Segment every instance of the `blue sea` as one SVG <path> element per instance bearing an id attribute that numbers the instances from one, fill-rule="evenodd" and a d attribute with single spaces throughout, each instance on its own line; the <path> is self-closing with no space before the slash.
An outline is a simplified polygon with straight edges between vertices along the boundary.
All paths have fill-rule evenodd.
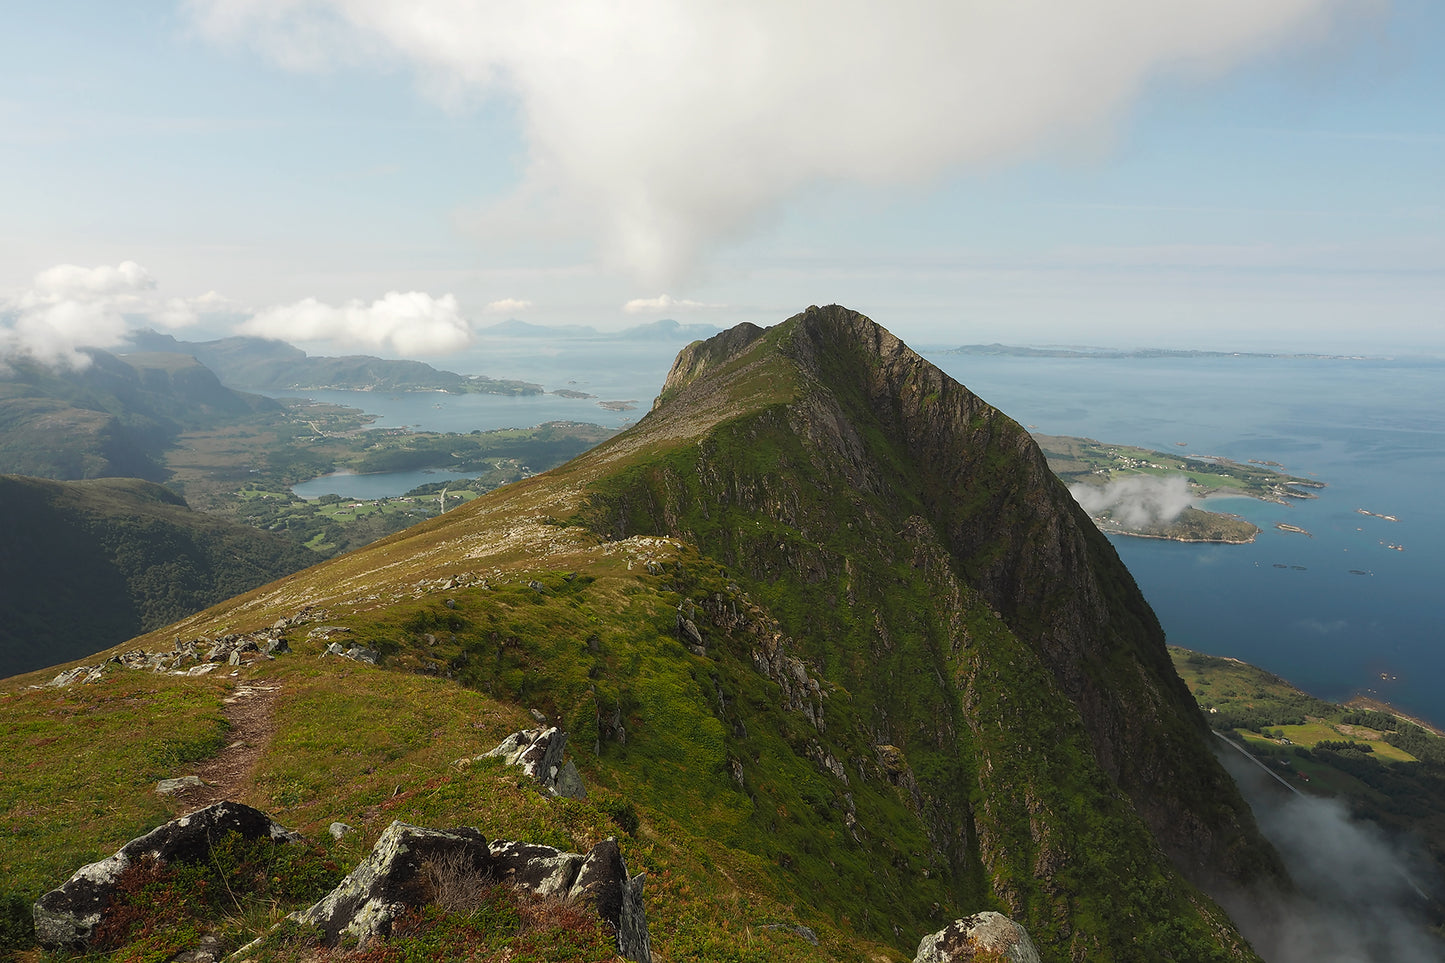
<path id="1" fill-rule="evenodd" d="M 1340 702 L 1358 693 L 1382 699 L 1409 713 L 1445 726 L 1445 508 L 1438 491 L 1445 474 L 1445 361 L 1231 357 L 1114 359 L 983 357 L 924 350 L 924 355 L 992 404 L 1039 433 L 1083 436 L 1177 453 L 1280 462 L 1288 473 L 1326 482 L 1317 498 L 1278 505 L 1244 499 L 1212 501 L 1207 508 L 1242 514 L 1264 530 L 1253 544 L 1236 546 L 1190 544 L 1122 537 L 1111 539 L 1175 644 L 1254 663 L 1321 697 Z M 621 427 L 646 413 L 679 345 L 519 341 L 483 357 L 459 358 L 443 365 L 453 370 L 529 380 L 637 402 L 637 411 L 613 414 L 586 400 L 335 392 L 315 396 L 378 414 L 378 424 L 455 431 L 529 425 L 561 418 Z M 1278 530 L 1277 522 L 1305 529 L 1309 535 Z"/>

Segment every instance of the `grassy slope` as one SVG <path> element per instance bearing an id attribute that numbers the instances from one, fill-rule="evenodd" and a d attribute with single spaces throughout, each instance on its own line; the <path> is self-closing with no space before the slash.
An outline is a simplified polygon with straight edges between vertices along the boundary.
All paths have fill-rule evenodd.
<path id="1" fill-rule="evenodd" d="M 100 479 L 65 483 L 0 474 L 0 526 L 5 542 L 0 568 L 0 675 L 73 659 L 117 643 L 313 562 L 311 553 L 276 536 L 189 510 L 179 498 L 160 486 L 134 479 Z"/>

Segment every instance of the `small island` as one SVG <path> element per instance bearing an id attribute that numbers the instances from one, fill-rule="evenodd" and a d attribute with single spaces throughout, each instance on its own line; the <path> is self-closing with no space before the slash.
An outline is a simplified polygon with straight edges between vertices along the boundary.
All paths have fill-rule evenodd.
<path id="1" fill-rule="evenodd" d="M 1278 463 L 1252 459 L 1246 464 L 1216 455 L 1186 455 L 1104 443 L 1085 437 L 1034 435 L 1055 474 L 1065 482 L 1104 533 L 1181 541 L 1241 544 L 1253 541 L 1261 529 L 1237 515 L 1200 509 L 1193 503 L 1211 496 L 1241 496 L 1277 503 L 1317 497 L 1313 491 L 1326 487 L 1324 482 L 1285 474 Z M 1281 523 L 1278 527 L 1287 531 L 1304 531 Z"/>

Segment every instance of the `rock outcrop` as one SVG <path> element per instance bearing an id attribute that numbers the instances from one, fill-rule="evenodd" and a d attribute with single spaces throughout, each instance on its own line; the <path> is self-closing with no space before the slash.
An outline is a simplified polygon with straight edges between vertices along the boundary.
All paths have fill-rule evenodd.
<path id="1" fill-rule="evenodd" d="M 282 619 L 269 628 L 253 632 L 225 635 L 215 639 L 198 638 L 183 642 L 178 636 L 170 651 L 151 651 L 137 648 L 128 650 L 98 664 L 78 666 L 62 671 L 46 685 L 54 687 L 65 687 L 77 683 L 87 684 L 99 682 L 110 667 L 193 676 L 208 674 L 222 665 L 239 666 L 270 659 L 291 651 L 283 633 L 287 628 L 306 621 L 305 614 L 299 614 L 293 619 Z"/>
<path id="2" fill-rule="evenodd" d="M 371 853 L 333 892 L 308 909 L 292 914 L 293 921 L 318 927 L 324 945 L 333 946 L 346 937 L 364 946 L 373 937 L 389 935 L 393 922 L 408 909 L 439 900 L 444 889 L 494 882 L 539 895 L 585 902 L 616 930 L 619 952 L 629 960 L 651 963 L 650 942 L 642 896 L 644 876 L 629 877 L 615 839 L 604 840 L 584 855 L 524 842 L 494 841 L 489 844 L 479 831 L 469 828 L 437 830 L 395 822 L 381 835 Z"/>
<path id="3" fill-rule="evenodd" d="M 267 814 L 239 803 L 225 801 L 179 817 L 126 844 L 112 856 L 78 869 L 64 885 L 43 895 L 34 905 L 34 919 L 37 941 L 48 947 L 85 947 L 112 898 L 119 877 L 132 863 L 148 857 L 162 863 L 207 859 L 212 844 L 234 832 L 249 840 L 270 839 L 279 843 L 299 842 L 300 836 L 274 822 Z"/>
<path id="4" fill-rule="evenodd" d="M 494 749 L 476 758 L 499 757 L 508 765 L 519 766 L 551 795 L 582 799 L 586 799 L 586 791 L 580 776 L 573 762 L 564 758 L 568 734 L 554 726 L 543 729 L 521 730 L 510 735 Z"/>
<path id="5" fill-rule="evenodd" d="M 966 963 L 970 961 L 1008 963 L 1041 963 L 1038 952 L 1025 930 L 1007 917 L 996 912 L 986 911 L 956 921 L 937 933 L 926 936 L 920 943 L 913 963 Z"/>

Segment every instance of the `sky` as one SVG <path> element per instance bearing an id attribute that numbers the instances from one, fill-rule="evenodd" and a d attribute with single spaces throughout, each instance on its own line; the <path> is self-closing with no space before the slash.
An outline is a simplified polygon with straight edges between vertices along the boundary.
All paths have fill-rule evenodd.
<path id="1" fill-rule="evenodd" d="M 56 364 L 83 364 L 79 346 L 114 347 L 137 325 L 196 339 L 242 333 L 286 338 L 316 353 L 358 352 L 444 361 L 505 319 L 615 329 L 663 318 L 718 325 L 775 323 L 811 304 L 845 303 L 920 346 L 984 342 L 1445 355 L 1445 4 L 1435 0 L 979 0 L 975 3 L 837 0 L 557 0 L 529 3 L 450 0 L 50 0 L 5 5 L 0 40 L 0 357 L 23 354 Z"/>

